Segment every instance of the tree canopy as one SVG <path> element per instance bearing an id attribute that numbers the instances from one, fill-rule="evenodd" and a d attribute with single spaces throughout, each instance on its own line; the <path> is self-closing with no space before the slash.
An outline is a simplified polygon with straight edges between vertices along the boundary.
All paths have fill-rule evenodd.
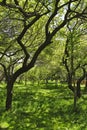
<path id="1" fill-rule="evenodd" d="M 58 38 L 57 36 L 59 31 L 64 28 L 67 24 L 71 22 L 74 24 L 75 20 L 79 19 L 83 21 L 87 21 L 87 4 L 86 0 L 47 0 L 29 0 L 31 1 L 25 0 L 20 0 L 22 1 L 16 0 L 0 0 L 0 64 L 4 69 L 4 71 L 7 83 L 7 93 L 6 108 L 8 109 L 11 107 L 12 93 L 13 86 L 17 78 L 22 74 L 26 72 L 32 68 L 35 64 L 41 53 L 46 47 L 52 43 L 54 43 L 55 47 L 55 43 Z"/>

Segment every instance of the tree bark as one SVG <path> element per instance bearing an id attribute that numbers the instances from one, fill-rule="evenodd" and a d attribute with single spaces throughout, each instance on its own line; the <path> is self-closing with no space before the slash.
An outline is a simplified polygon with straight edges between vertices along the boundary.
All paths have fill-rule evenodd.
<path id="1" fill-rule="evenodd" d="M 6 104 L 6 110 L 10 110 L 12 107 L 12 100 L 13 92 L 12 94 L 13 86 L 13 82 L 11 83 L 12 82 L 8 82 L 7 85 L 7 91 Z"/>
<path id="2" fill-rule="evenodd" d="M 74 112 L 78 111 L 77 110 L 77 89 L 75 85 L 74 88 L 75 86 L 74 93 Z"/>
<path id="3" fill-rule="evenodd" d="M 77 97 L 81 98 L 79 97 L 81 97 L 81 92 L 80 85 L 82 80 L 80 78 L 77 82 Z"/>
<path id="4" fill-rule="evenodd" d="M 80 99 L 81 95 L 81 90 L 80 86 L 83 79 L 84 81 L 85 75 L 85 68 L 81 68 L 83 69 L 83 74 L 77 81 L 77 97 L 79 97 Z"/>
<path id="5" fill-rule="evenodd" d="M 68 86 L 71 91 L 74 92 L 74 88 L 72 84 L 72 75 L 70 74 L 68 74 Z"/>

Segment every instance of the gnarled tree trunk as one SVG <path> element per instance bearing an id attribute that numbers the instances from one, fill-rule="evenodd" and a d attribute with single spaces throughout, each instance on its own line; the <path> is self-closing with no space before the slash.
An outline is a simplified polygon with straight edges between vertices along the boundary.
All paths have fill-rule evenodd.
<path id="1" fill-rule="evenodd" d="M 13 88 L 13 86 L 14 82 L 12 80 L 11 82 L 7 82 L 7 87 L 6 85 L 7 91 L 6 104 L 6 110 L 10 110 L 12 107 L 12 100 L 13 92 L 12 94 Z"/>
<path id="2" fill-rule="evenodd" d="M 71 91 L 72 89 L 72 92 L 74 92 L 74 88 L 72 84 L 73 79 L 72 81 L 72 75 L 70 74 L 68 74 L 68 86 Z"/>
<path id="3" fill-rule="evenodd" d="M 79 97 L 81 97 L 81 90 L 80 85 L 82 80 L 80 78 L 77 82 L 77 97 L 81 98 Z"/>
<path id="4" fill-rule="evenodd" d="M 83 79 L 84 81 L 85 75 L 85 68 L 82 68 L 83 72 L 83 74 L 77 81 L 77 95 L 80 99 L 81 95 L 81 90 L 80 86 Z"/>

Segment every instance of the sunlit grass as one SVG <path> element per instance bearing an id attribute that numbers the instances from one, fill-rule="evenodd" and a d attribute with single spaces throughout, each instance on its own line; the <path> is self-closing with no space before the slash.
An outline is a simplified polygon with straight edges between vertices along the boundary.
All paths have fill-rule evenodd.
<path id="1" fill-rule="evenodd" d="M 1 92 L 0 99 L 1 99 L 0 108 L 0 129 L 3 130 L 87 130 L 87 106 L 86 107 L 87 101 L 87 96 L 85 96 L 78 100 L 78 108 L 77 112 L 73 112 L 73 95 L 71 91 L 65 85 L 64 87 L 60 85 L 61 86 L 53 87 L 56 85 L 52 85 L 52 84 L 48 85 L 48 88 L 43 85 L 39 87 L 35 84 L 35 86 L 33 86 L 29 84 L 25 86 L 23 84 L 19 85 L 16 84 L 14 88 L 13 99 L 13 108 L 12 110 L 7 112 L 4 110 L 6 90 L 5 89 L 3 86 L 0 88 Z M 51 85 L 51 90 L 50 88 L 50 85 Z"/>

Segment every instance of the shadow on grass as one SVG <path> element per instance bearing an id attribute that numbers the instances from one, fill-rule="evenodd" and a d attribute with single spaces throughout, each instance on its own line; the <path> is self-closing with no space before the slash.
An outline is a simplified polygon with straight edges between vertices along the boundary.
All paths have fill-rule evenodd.
<path id="1" fill-rule="evenodd" d="M 87 118 L 86 114 L 87 112 L 87 108 L 83 101 L 79 102 L 79 104 L 80 108 L 78 109 L 77 113 L 73 113 L 73 99 L 69 98 L 67 98 L 68 94 L 64 90 L 50 89 L 52 90 L 43 89 L 41 89 L 37 91 L 36 92 L 31 90 L 30 92 L 26 91 L 18 92 L 15 93 L 13 99 L 13 108 L 11 111 L 5 112 L 3 111 L 5 110 L 0 109 L 1 116 L 0 117 L 0 124 L 1 130 L 41 130 L 86 130 L 87 122 Z M 84 107 L 81 107 L 82 106 Z"/>

